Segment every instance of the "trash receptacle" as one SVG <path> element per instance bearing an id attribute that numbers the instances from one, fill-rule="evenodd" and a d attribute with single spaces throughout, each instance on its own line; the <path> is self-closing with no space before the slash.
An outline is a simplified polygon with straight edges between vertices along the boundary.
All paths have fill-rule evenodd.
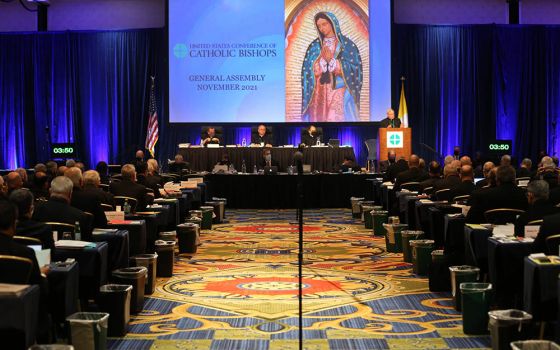
<path id="1" fill-rule="evenodd" d="M 220 211 L 221 202 L 213 201 L 207 201 L 205 204 L 210 207 L 210 205 L 213 209 L 213 216 L 212 223 L 214 224 L 218 224 L 222 222 L 222 219 Z"/>
<path id="2" fill-rule="evenodd" d="M 159 277 L 173 277 L 174 255 L 175 242 L 171 241 L 157 240 L 155 243 L 155 249 L 158 256 L 157 273 L 156 275 Z"/>
<path id="3" fill-rule="evenodd" d="M 524 341 L 515 341 L 510 344 L 512 350 L 560 350 L 560 345 L 557 344 L 551 341 L 539 340 L 526 340 Z"/>
<path id="4" fill-rule="evenodd" d="M 412 254 L 413 272 L 418 275 L 427 275 L 428 273 L 431 262 L 431 254 L 435 247 L 434 248 L 435 240 L 411 240 L 410 245 L 412 250 Z"/>
<path id="5" fill-rule="evenodd" d="M 172 241 L 175 242 L 176 240 L 176 232 L 174 231 L 168 231 L 164 232 L 160 232 L 159 235 L 160 240 L 168 241 Z"/>
<path id="6" fill-rule="evenodd" d="M 107 313 L 110 315 L 108 323 L 108 336 L 113 337 L 123 337 L 127 332 L 130 319 L 130 308 L 132 285 L 110 284 L 100 286 L 99 305 L 100 311 Z"/>
<path id="7" fill-rule="evenodd" d="M 211 230 L 212 228 L 212 222 L 213 218 L 214 208 L 210 206 L 201 206 L 200 208 L 202 212 L 202 218 L 201 229 L 206 230 Z"/>
<path id="8" fill-rule="evenodd" d="M 350 200 L 351 204 L 352 216 L 354 218 L 360 218 L 361 214 L 360 205 L 360 203 L 358 203 L 366 198 L 360 197 L 361 198 L 355 197 L 351 197 Z"/>
<path id="9" fill-rule="evenodd" d="M 75 347 L 76 350 L 88 349 L 89 350 L 102 350 L 106 349 L 107 343 L 107 333 L 109 314 L 105 313 L 78 312 L 71 315 L 66 318 L 69 325 L 69 331 L 68 342 Z"/>
<path id="10" fill-rule="evenodd" d="M 462 308 L 463 330 L 465 334 L 475 335 L 488 333 L 488 314 L 490 303 L 492 287 L 492 283 L 479 283 L 465 282 L 460 284 L 460 288 Z"/>
<path id="11" fill-rule="evenodd" d="M 176 230 L 177 234 L 178 241 L 179 247 L 179 253 L 196 253 L 197 249 L 196 242 L 199 230 L 199 225 L 192 223 L 185 223 L 177 226 Z"/>
<path id="12" fill-rule="evenodd" d="M 461 294 L 460 290 L 459 285 L 464 282 L 474 282 L 478 281 L 480 269 L 478 267 L 465 265 L 458 266 L 453 266 L 449 267 L 451 283 L 451 289 L 452 295 L 454 299 L 455 311 L 461 311 Z"/>
<path id="13" fill-rule="evenodd" d="M 360 217 L 362 221 L 365 221 L 364 212 L 364 207 L 366 206 L 370 207 L 375 206 L 375 202 L 374 201 L 370 201 L 362 200 L 363 201 L 359 201 L 360 211 Z"/>
<path id="14" fill-rule="evenodd" d="M 428 274 L 429 278 L 429 290 L 432 292 L 450 292 L 451 290 L 450 274 L 447 259 L 445 255 L 443 250 L 434 250 L 431 254 L 432 262 L 431 262 Z"/>
<path id="15" fill-rule="evenodd" d="M 145 286 L 145 294 L 150 295 L 154 293 L 156 284 L 156 276 L 158 260 L 158 256 L 156 252 L 151 254 L 142 254 L 136 255 L 130 258 L 131 266 L 142 266 L 147 268 L 148 272 L 146 281 Z"/>
<path id="16" fill-rule="evenodd" d="M 223 198 L 212 197 L 212 201 L 221 203 L 220 204 L 221 223 L 222 222 L 223 222 L 226 216 L 226 214 L 225 207 L 227 203 L 227 199 Z"/>
<path id="17" fill-rule="evenodd" d="M 512 309 L 506 310 L 497 310 L 488 312 L 489 319 L 489 323 L 488 327 L 490 331 L 492 346 L 492 350 L 506 350 L 510 349 L 510 343 L 514 341 L 525 340 L 530 337 L 530 324 L 532 319 L 532 315 L 524 311 Z"/>
<path id="18" fill-rule="evenodd" d="M 372 212 L 375 208 L 375 206 L 365 205 L 361 208 L 363 209 L 364 227 L 367 229 L 373 229 L 372 214 L 371 215 Z"/>
<path id="19" fill-rule="evenodd" d="M 407 224 L 403 224 L 397 223 L 399 224 L 382 224 L 385 229 L 386 233 L 385 239 L 386 243 L 386 251 L 392 253 L 402 253 L 402 239 L 401 232 L 409 227 Z"/>
<path id="20" fill-rule="evenodd" d="M 130 313 L 135 314 L 143 310 L 145 285 L 148 271 L 147 267 L 129 267 L 119 269 L 112 272 L 112 281 L 117 284 L 125 284 L 132 285 L 130 308 Z"/>
<path id="21" fill-rule="evenodd" d="M 373 232 L 374 236 L 385 237 L 386 235 L 386 231 L 383 225 L 388 223 L 388 211 L 384 210 L 377 210 L 372 214 L 373 228 Z"/>
<path id="22" fill-rule="evenodd" d="M 401 234 L 402 243 L 403 261 L 408 263 L 412 263 L 412 250 L 410 244 L 410 240 L 418 240 L 424 238 L 424 232 L 422 231 L 407 230 L 403 230 Z"/>

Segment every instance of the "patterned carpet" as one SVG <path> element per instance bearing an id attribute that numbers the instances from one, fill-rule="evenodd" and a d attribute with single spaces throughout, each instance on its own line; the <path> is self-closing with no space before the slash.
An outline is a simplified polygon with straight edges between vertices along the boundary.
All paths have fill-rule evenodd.
<path id="1" fill-rule="evenodd" d="M 194 256 L 178 256 L 173 278 L 159 279 L 156 293 L 146 300 L 144 312 L 132 318 L 128 336 L 109 340 L 109 349 L 298 349 L 297 254 L 297 228 L 294 211 L 269 211 L 239 210 L 228 212 L 227 223 L 215 225 L 211 231 L 203 231 L 201 238 L 203 244 Z M 410 264 L 403 263 L 401 254 L 384 253 L 384 240 L 372 237 L 360 221 L 352 218 L 349 210 L 334 209 L 328 210 L 305 211 L 305 260 L 312 263 L 304 266 L 304 349 L 472 349 L 489 347 L 489 337 L 465 336 L 462 331 L 461 315 L 453 310 L 449 293 L 429 293 L 427 281 L 412 274 Z"/>

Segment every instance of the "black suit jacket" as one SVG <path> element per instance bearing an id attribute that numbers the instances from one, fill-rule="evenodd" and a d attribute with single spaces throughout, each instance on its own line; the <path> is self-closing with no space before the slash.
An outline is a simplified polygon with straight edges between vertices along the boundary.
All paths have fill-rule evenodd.
<path id="1" fill-rule="evenodd" d="M 0 255 L 11 255 L 30 259 L 32 262 L 32 267 L 30 276 L 28 284 L 34 284 L 43 285 L 42 280 L 41 274 L 35 254 L 32 248 L 25 246 L 13 241 L 13 238 L 6 235 L 0 233 Z"/>
<path id="2" fill-rule="evenodd" d="M 94 215 L 93 222 L 93 227 L 103 228 L 107 226 L 107 220 L 103 209 L 101 206 L 101 201 L 97 195 L 88 191 L 84 191 L 80 188 L 74 187 L 71 200 L 71 205 L 76 208 L 80 209 L 82 211 L 90 213 Z"/>
<path id="3" fill-rule="evenodd" d="M 489 183 L 488 179 L 485 178 L 479 181 L 475 184 L 475 188 L 478 189 L 484 188 L 485 186 L 489 185 Z"/>
<path id="4" fill-rule="evenodd" d="M 451 187 L 450 198 L 452 199 L 458 196 L 469 195 L 475 190 L 475 186 L 473 182 L 471 181 L 463 181 Z"/>
<path id="5" fill-rule="evenodd" d="M 466 220 L 467 223 L 482 223 L 486 221 L 484 214 L 487 210 L 501 208 L 509 208 L 525 210 L 528 208 L 528 204 L 525 191 L 514 184 L 508 183 L 496 187 L 475 191 L 471 195 L 471 207 L 468 213 Z"/>
<path id="6" fill-rule="evenodd" d="M 519 178 L 523 177 L 527 177 L 531 178 L 533 176 L 532 172 L 528 169 L 524 167 L 519 167 L 516 171 L 516 177 Z"/>
<path id="7" fill-rule="evenodd" d="M 550 201 L 544 200 L 539 200 L 534 203 L 528 207 L 527 211 L 518 217 L 515 223 L 515 235 L 522 237 L 524 236 L 524 227 L 530 222 L 535 220 L 539 220 L 546 216 L 558 213 L 560 212 L 560 208 L 555 207 Z"/>
<path id="8" fill-rule="evenodd" d="M 264 143 L 264 145 L 271 144 L 269 145 L 273 145 L 272 135 L 268 133 L 264 133 L 266 134 L 262 137 L 257 133 L 253 133 L 251 136 L 251 143 L 254 144 L 259 144 Z"/>
<path id="9" fill-rule="evenodd" d="M 395 163 L 390 166 L 385 174 L 384 179 L 385 182 L 389 181 L 394 182 L 398 174 L 407 170 L 408 170 L 408 164 L 406 160 L 402 159 L 400 159 Z"/>
<path id="10" fill-rule="evenodd" d="M 400 186 L 404 183 L 411 182 L 422 182 L 428 178 L 428 174 L 419 168 L 413 167 L 399 173 L 396 178 L 394 189 L 396 190 L 400 190 Z"/>
<path id="11" fill-rule="evenodd" d="M 551 188 L 549 194 L 549 201 L 554 205 L 560 204 L 560 186 L 556 186 L 558 187 Z"/>
<path id="12" fill-rule="evenodd" d="M 546 239 L 547 237 L 559 234 L 560 222 L 560 214 L 556 214 L 543 217 L 543 223 L 540 228 L 539 232 L 532 245 L 532 251 L 535 253 L 546 253 L 557 254 L 558 251 L 551 252 L 547 252 L 546 245 Z"/>
<path id="13" fill-rule="evenodd" d="M 434 187 L 437 182 L 441 180 L 441 177 L 437 176 L 439 177 L 430 177 L 427 179 L 421 182 L 420 184 L 423 190 L 429 187 Z"/>
<path id="14" fill-rule="evenodd" d="M 137 199 L 136 211 L 141 211 L 145 209 L 148 201 L 146 187 L 140 184 L 132 182 L 131 180 L 123 180 L 119 182 L 115 182 L 111 183 L 110 187 L 110 191 L 113 195 L 118 196 L 125 196 Z"/>
<path id="15" fill-rule="evenodd" d="M 32 218 L 37 221 L 42 222 L 59 222 L 74 225 L 77 220 L 80 225 L 80 229 L 82 233 L 82 240 L 88 241 L 91 237 L 92 227 L 93 223 L 89 221 L 89 218 L 80 210 L 67 203 L 62 199 L 57 197 L 51 197 L 48 201 L 40 204 L 36 207 Z"/>
<path id="16" fill-rule="evenodd" d="M 433 193 L 435 194 L 435 192 L 444 189 L 451 189 L 457 186 L 461 183 L 461 178 L 457 175 L 452 175 L 444 178 L 440 180 L 435 182 L 434 187 Z"/>
<path id="17" fill-rule="evenodd" d="M 162 178 L 158 175 L 147 175 L 142 182 L 139 181 L 140 184 L 144 185 L 144 186 L 153 190 L 155 198 L 160 198 L 161 196 L 159 191 L 162 187 L 163 183 L 162 182 Z"/>
<path id="18" fill-rule="evenodd" d="M 274 166 L 278 167 L 278 171 L 281 171 L 279 161 L 275 160 L 276 159 L 271 159 L 271 166 Z M 266 165 L 266 161 L 263 159 L 261 159 L 258 165 L 258 169 L 264 169 L 264 168 Z"/>
<path id="19" fill-rule="evenodd" d="M 301 143 L 305 144 L 307 146 L 311 146 L 316 145 L 318 140 L 320 141 L 321 139 L 321 135 L 313 136 L 306 132 L 301 137 Z"/>
<path id="20" fill-rule="evenodd" d="M 395 117 L 393 120 L 391 120 L 387 118 L 383 119 L 380 123 L 380 127 L 382 128 L 386 128 L 390 125 L 392 125 L 393 128 L 398 128 L 401 126 L 401 122 L 400 118 Z"/>
<path id="21" fill-rule="evenodd" d="M 44 249 L 49 249 L 54 250 L 54 245 L 53 234 L 51 228 L 47 225 L 43 223 L 30 219 L 20 219 L 17 224 L 16 231 L 16 235 L 34 238 L 41 240 Z"/>
<path id="22" fill-rule="evenodd" d="M 87 193 L 94 196 L 99 199 L 100 203 L 109 205 L 114 206 L 114 201 L 113 196 L 112 194 L 92 185 L 86 185 L 82 190 L 82 192 Z"/>
<path id="23" fill-rule="evenodd" d="M 189 168 L 189 164 L 188 162 L 184 162 L 178 163 L 174 162 L 170 164 L 169 165 L 169 172 L 171 173 L 180 174 L 178 175 L 182 174 L 182 170 L 187 169 Z"/>
<path id="24" fill-rule="evenodd" d="M 382 173 L 386 172 L 391 165 L 395 163 L 393 162 L 388 161 L 390 160 L 385 160 L 380 162 L 378 172 Z"/>

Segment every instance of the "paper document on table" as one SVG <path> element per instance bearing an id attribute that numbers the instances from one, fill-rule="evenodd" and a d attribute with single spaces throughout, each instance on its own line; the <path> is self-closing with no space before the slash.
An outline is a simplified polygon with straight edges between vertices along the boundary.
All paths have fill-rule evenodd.
<path id="1" fill-rule="evenodd" d="M 529 226 L 525 226 L 524 231 L 525 232 L 524 235 L 525 238 L 532 238 L 532 239 L 536 238 L 540 229 L 540 226 L 538 225 L 527 225 Z"/>
<path id="2" fill-rule="evenodd" d="M 479 224 L 466 224 L 466 226 L 467 226 L 474 230 L 487 230 L 487 228 Z"/>
<path id="3" fill-rule="evenodd" d="M 514 225 L 512 224 L 507 224 L 505 225 L 495 225 L 493 229 L 493 236 L 496 237 L 513 237 L 514 235 Z"/>
<path id="4" fill-rule="evenodd" d="M 125 216 L 125 213 L 121 211 L 106 211 L 105 214 L 106 218 L 108 222 L 116 220 L 124 220 Z"/>
<path id="5" fill-rule="evenodd" d="M 117 229 L 109 229 L 95 228 L 92 233 L 93 235 L 97 235 L 109 233 L 115 233 L 119 230 Z"/>
<path id="6" fill-rule="evenodd" d="M 16 295 L 22 292 L 31 285 L 21 284 L 10 284 L 0 283 L 0 295 Z"/>
<path id="7" fill-rule="evenodd" d="M 84 241 L 68 240 L 60 240 L 55 243 L 56 248 L 84 248 L 88 246 L 92 245 L 92 243 Z"/>
<path id="8" fill-rule="evenodd" d="M 49 265 L 51 261 L 51 249 L 46 249 L 42 250 L 37 250 L 36 249 L 35 254 L 38 264 L 38 266 L 42 266 Z"/>

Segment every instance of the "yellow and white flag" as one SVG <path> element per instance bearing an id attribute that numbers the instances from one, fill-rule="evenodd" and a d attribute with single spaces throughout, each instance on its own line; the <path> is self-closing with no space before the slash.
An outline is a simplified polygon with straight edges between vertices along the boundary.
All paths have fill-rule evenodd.
<path id="1" fill-rule="evenodd" d="M 398 118 L 400 119 L 402 123 L 402 127 L 407 128 L 408 128 L 408 114 L 406 100 L 404 90 L 404 79 L 403 77 L 402 82 L 400 98 L 398 114 Z"/>

